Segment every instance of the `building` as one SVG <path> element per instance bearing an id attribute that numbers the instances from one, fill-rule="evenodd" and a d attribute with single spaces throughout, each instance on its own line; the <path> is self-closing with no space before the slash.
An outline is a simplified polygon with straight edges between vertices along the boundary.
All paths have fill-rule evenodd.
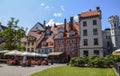
<path id="1" fill-rule="evenodd" d="M 32 52 L 36 52 L 36 48 L 38 47 L 40 43 L 43 39 L 45 35 L 45 33 L 44 24 L 42 24 L 38 22 L 38 23 L 35 24 L 33 28 L 29 31 L 27 36 L 26 37 L 21 39 L 22 45 L 25 47 L 26 51 Z"/>
<path id="2" fill-rule="evenodd" d="M 46 29 L 45 34 L 45 35 L 41 42 L 39 44 L 37 48 L 37 52 L 43 54 L 48 54 L 54 51 L 54 36 L 51 30 L 52 27 L 50 26 L 45 26 L 45 31 Z"/>
<path id="3" fill-rule="evenodd" d="M 71 16 L 70 21 L 68 24 L 65 18 L 64 23 L 65 24 L 59 25 L 56 26 L 56 24 L 52 30 L 54 34 L 54 52 L 55 52 L 59 53 L 58 52 L 61 54 L 57 54 L 62 56 L 56 56 L 56 60 L 58 61 L 59 59 L 59 62 L 66 62 L 70 60 L 70 59 L 74 57 L 78 57 L 79 55 L 79 28 L 78 23 L 74 22 L 73 17 L 72 18 Z"/>
<path id="4" fill-rule="evenodd" d="M 103 46 L 104 56 L 108 55 L 112 53 L 112 44 L 111 33 L 109 28 L 108 28 L 104 30 L 103 30 L 102 34 L 103 40 Z"/>
<path id="5" fill-rule="evenodd" d="M 102 34 L 102 30 L 101 26 L 102 28 L 101 21 L 101 17 L 102 19 L 101 15 L 101 11 L 99 7 L 97 7 L 96 10 L 92 10 L 90 9 L 89 11 L 80 13 L 79 15 L 78 13 L 79 20 L 80 36 L 80 55 L 81 57 L 92 56 L 96 56 L 103 57 L 103 45 Z"/>
<path id="6" fill-rule="evenodd" d="M 2 43 L 6 40 L 4 38 L 0 36 L 0 50 L 2 50 L 3 46 L 2 48 Z M 0 24 L 0 32 L 4 31 L 6 28 L 5 26 L 1 25 L 1 21 Z"/>
<path id="7" fill-rule="evenodd" d="M 111 37 L 112 44 L 113 48 L 112 46 L 113 50 L 112 48 L 113 51 L 119 48 L 120 48 L 120 25 L 119 18 L 116 14 L 115 16 L 110 16 L 108 22 L 109 20 L 110 25 L 110 29 Z"/>

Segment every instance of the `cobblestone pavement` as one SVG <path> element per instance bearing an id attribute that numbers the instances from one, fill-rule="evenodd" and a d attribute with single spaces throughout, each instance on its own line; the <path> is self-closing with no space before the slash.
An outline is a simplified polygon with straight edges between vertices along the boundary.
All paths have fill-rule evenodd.
<path id="1" fill-rule="evenodd" d="M 15 66 L 9 66 L 6 64 L 0 64 L 0 76 L 29 76 L 33 73 L 44 70 L 45 69 L 51 68 L 52 67 L 65 66 L 65 64 L 61 64 L 47 65 L 38 66 L 36 65 L 31 67 L 27 67 Z"/>

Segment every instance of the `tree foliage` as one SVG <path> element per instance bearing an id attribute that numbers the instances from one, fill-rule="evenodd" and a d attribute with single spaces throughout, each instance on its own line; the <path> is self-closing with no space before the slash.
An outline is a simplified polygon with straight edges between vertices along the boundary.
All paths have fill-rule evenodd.
<path id="1" fill-rule="evenodd" d="M 15 20 L 15 18 L 11 18 L 10 22 L 9 20 L 7 26 L 7 27 L 4 31 L 0 33 L 0 37 L 1 35 L 5 40 L 5 42 L 3 44 L 4 49 L 11 50 L 15 50 L 13 49 L 21 50 L 17 48 L 20 47 L 18 48 L 23 48 L 25 47 L 21 47 L 20 43 L 21 37 L 22 39 L 25 35 L 25 31 L 23 27 L 19 27 L 18 24 L 19 20 Z"/>

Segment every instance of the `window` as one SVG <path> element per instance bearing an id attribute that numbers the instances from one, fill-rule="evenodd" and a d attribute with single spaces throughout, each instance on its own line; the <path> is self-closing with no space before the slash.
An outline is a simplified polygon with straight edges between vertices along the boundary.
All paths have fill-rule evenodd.
<path id="1" fill-rule="evenodd" d="M 34 52 L 34 48 L 33 49 L 32 47 L 31 52 Z"/>
<path id="2" fill-rule="evenodd" d="M 94 45 L 98 45 L 98 38 L 94 38 Z"/>
<path id="3" fill-rule="evenodd" d="M 87 22 L 85 21 L 83 21 L 83 26 L 87 26 Z"/>
<path id="4" fill-rule="evenodd" d="M 97 20 L 93 20 L 93 25 L 97 25 Z"/>
<path id="5" fill-rule="evenodd" d="M 44 53 L 44 50 L 42 50 L 42 53 Z"/>
<path id="6" fill-rule="evenodd" d="M 64 44 L 64 40 L 61 40 L 61 44 Z"/>
<path id="7" fill-rule="evenodd" d="M 115 40 L 118 41 L 117 37 Z"/>
<path id="8" fill-rule="evenodd" d="M 99 55 L 99 50 L 94 50 L 94 54 L 97 55 Z"/>
<path id="9" fill-rule="evenodd" d="M 34 44 L 34 42 L 32 42 L 32 47 Z"/>
<path id="10" fill-rule="evenodd" d="M 64 48 L 61 48 L 60 52 L 61 50 L 61 52 L 64 51 Z"/>
<path id="11" fill-rule="evenodd" d="M 30 46 L 30 42 L 28 42 L 28 46 Z"/>
<path id="12" fill-rule="evenodd" d="M 88 39 L 84 39 L 83 42 L 84 40 L 83 45 L 86 46 L 88 45 Z"/>
<path id="13" fill-rule="evenodd" d="M 88 55 L 88 50 L 84 50 L 83 53 L 84 57 L 87 57 Z"/>
<path id="14" fill-rule="evenodd" d="M 107 47 L 110 47 L 110 42 L 107 42 Z"/>
<path id="15" fill-rule="evenodd" d="M 93 35 L 98 35 L 98 31 L 96 27 L 94 30 L 93 28 Z"/>
<path id="16" fill-rule="evenodd" d="M 58 44 L 61 42 L 58 40 L 57 39 L 55 43 Z"/>
<path id="17" fill-rule="evenodd" d="M 74 46 L 72 47 L 71 48 L 72 51 L 76 51 L 76 47 Z"/>
<path id="18" fill-rule="evenodd" d="M 75 34 L 75 32 L 74 31 L 70 31 L 70 36 L 74 36 Z"/>
<path id="19" fill-rule="evenodd" d="M 87 30 L 83 30 L 83 36 L 87 36 Z"/>
<path id="20" fill-rule="evenodd" d="M 114 23 L 114 27 L 116 27 L 116 23 Z"/>
<path id="21" fill-rule="evenodd" d="M 106 36 L 106 39 L 110 39 L 110 36 Z"/>
<path id="22" fill-rule="evenodd" d="M 25 47 L 26 46 L 26 42 L 24 42 Z"/>
<path id="23" fill-rule="evenodd" d="M 50 49 L 49 52 L 52 52 L 52 49 Z"/>
<path id="24" fill-rule="evenodd" d="M 38 27 L 35 28 L 38 29 Z"/>
<path id="25" fill-rule="evenodd" d="M 70 41 L 69 38 L 66 42 L 67 44 L 71 42 Z"/>
<path id="26" fill-rule="evenodd" d="M 111 52 L 109 48 L 108 51 L 109 54 Z"/>
<path id="27" fill-rule="evenodd" d="M 28 47 L 27 49 L 28 53 L 30 50 Z"/>
<path id="28" fill-rule="evenodd" d="M 60 44 L 60 41 L 58 39 L 57 44 Z"/>

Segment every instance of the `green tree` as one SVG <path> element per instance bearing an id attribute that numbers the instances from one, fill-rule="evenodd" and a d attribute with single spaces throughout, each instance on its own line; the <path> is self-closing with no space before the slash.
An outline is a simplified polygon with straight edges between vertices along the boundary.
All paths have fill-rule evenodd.
<path id="1" fill-rule="evenodd" d="M 2 32 L 1 31 L 0 36 L 2 36 L 5 40 L 5 42 L 3 44 L 4 49 L 10 50 L 14 50 L 15 49 L 19 50 L 18 47 L 20 48 L 21 47 L 20 43 L 21 37 L 22 39 L 25 35 L 25 31 L 23 27 L 19 27 L 18 24 L 19 20 L 15 20 L 15 18 L 11 18 L 11 20 L 7 22 L 9 23 L 6 25 L 8 25 L 6 29 Z"/>

